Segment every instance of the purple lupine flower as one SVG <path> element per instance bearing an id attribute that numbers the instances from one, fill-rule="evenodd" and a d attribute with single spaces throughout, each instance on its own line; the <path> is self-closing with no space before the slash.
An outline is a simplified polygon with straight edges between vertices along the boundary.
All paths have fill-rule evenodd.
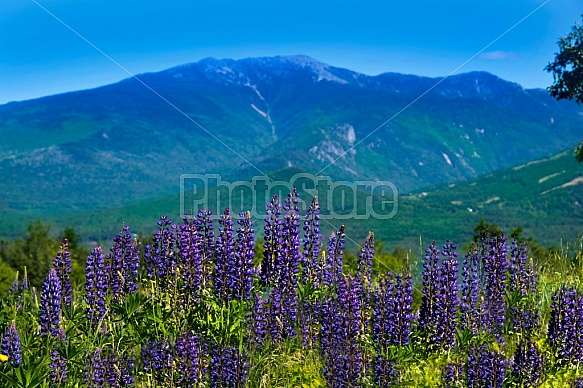
<path id="1" fill-rule="evenodd" d="M 562 365 L 572 361 L 583 359 L 583 296 L 573 288 L 568 289 L 564 286 L 552 295 L 550 322 L 548 328 L 548 335 L 551 346 L 555 349 L 558 363 Z"/>
<path id="2" fill-rule="evenodd" d="M 138 290 L 137 278 L 140 260 L 139 256 L 140 250 L 140 244 L 136 241 L 132 239 L 128 226 L 124 226 L 119 233 L 113 240 L 114 243 L 106 257 L 108 275 L 110 284 L 108 288 L 115 300 L 122 302 L 127 294 L 134 293 Z"/>
<path id="3" fill-rule="evenodd" d="M 441 317 L 440 328 L 435 332 L 438 338 L 438 342 L 446 347 L 450 347 L 454 345 L 455 341 L 456 326 L 459 303 L 457 275 L 458 269 L 458 262 L 456 259 L 458 255 L 456 251 L 457 246 L 449 240 L 443 247 L 442 255 L 444 256 L 441 265 L 440 278 L 437 303 L 437 309 L 440 313 Z"/>
<path id="4" fill-rule="evenodd" d="M 71 304 L 72 286 L 71 287 L 70 275 L 72 271 L 72 265 L 69 250 L 69 244 L 67 239 L 64 239 L 62 244 L 54 259 L 53 267 L 55 268 L 61 284 L 61 296 L 62 300 L 61 303 L 64 308 L 70 308 Z"/>
<path id="5" fill-rule="evenodd" d="M 336 285 L 337 294 L 335 299 L 324 301 L 321 331 L 321 347 L 323 354 L 324 367 L 323 371 L 329 387 L 336 387 L 356 386 L 362 376 L 364 368 L 363 357 L 357 339 L 363 334 L 360 322 L 361 297 L 361 290 L 362 286 L 359 279 L 353 279 L 343 276 Z"/>
<path id="6" fill-rule="evenodd" d="M 89 359 L 87 365 L 87 369 L 85 373 L 85 382 L 88 388 L 100 388 L 105 387 L 107 370 L 106 366 L 106 362 L 102 356 L 102 348 L 97 348 L 93 353 Z"/>
<path id="7" fill-rule="evenodd" d="M 368 287 L 372 285 L 372 273 L 374 254 L 375 250 L 374 243 L 374 233 L 369 232 L 367 237 L 361 249 L 361 252 L 358 257 L 357 264 L 357 276 L 362 282 L 365 287 Z"/>
<path id="8" fill-rule="evenodd" d="M 206 288 L 210 282 L 212 273 L 214 269 L 214 262 L 213 264 L 215 249 L 214 232 L 214 228 L 212 216 L 212 211 L 201 209 L 198 212 L 194 223 L 198 232 L 200 235 L 200 246 L 202 258 L 201 264 L 202 268 L 201 275 L 202 289 Z"/>
<path id="9" fill-rule="evenodd" d="M 272 199 L 267 205 L 264 232 L 264 255 L 260 269 L 260 278 L 263 285 L 268 286 L 272 286 L 276 283 L 279 276 L 277 273 L 277 264 L 280 260 L 280 250 L 282 243 L 282 221 L 280 217 L 281 213 L 281 205 L 278 200 L 278 196 L 274 195 Z"/>
<path id="10" fill-rule="evenodd" d="M 393 326 L 390 331 L 393 337 L 390 342 L 398 345 L 405 346 L 409 345 L 409 335 L 411 332 L 411 321 L 413 318 L 413 280 L 410 274 L 405 275 L 395 274 L 394 285 L 392 299 L 391 313 L 389 317 L 389 325 Z"/>
<path id="11" fill-rule="evenodd" d="M 362 282 L 358 279 L 352 279 L 345 276 L 346 288 L 346 297 L 344 297 L 342 290 L 339 290 L 338 301 L 345 306 L 343 313 L 344 326 L 345 332 L 345 360 L 346 380 L 350 386 L 356 384 L 362 376 L 364 369 L 363 357 L 357 339 L 363 335 L 363 327 L 361 323 L 362 297 Z"/>
<path id="12" fill-rule="evenodd" d="M 388 276 L 383 276 L 379 278 L 378 284 L 373 292 L 372 299 L 373 306 L 372 319 L 372 325 L 373 341 L 378 349 L 383 349 L 388 347 L 393 341 L 394 330 L 393 323 L 395 322 L 393 318 L 393 300 L 394 294 L 393 289 L 393 285 Z"/>
<path id="13" fill-rule="evenodd" d="M 394 387 L 399 377 L 399 373 L 393 360 L 387 358 L 382 355 L 378 353 L 373 356 L 373 373 L 375 386 L 381 388 L 385 388 Z"/>
<path id="14" fill-rule="evenodd" d="M 422 331 L 427 334 L 429 344 L 438 344 L 436 334 L 439 329 L 439 325 L 441 322 L 441 311 L 438 310 L 438 300 L 440 292 L 440 283 L 442 279 L 441 274 L 441 268 L 439 265 L 439 260 L 441 251 L 437 248 L 435 240 L 425 252 L 422 276 L 423 280 L 422 299 L 419 318 L 419 325 Z"/>
<path id="15" fill-rule="evenodd" d="M 158 287 L 162 290 L 168 290 L 174 285 L 177 261 L 177 251 L 176 253 L 177 238 L 176 225 L 164 215 L 160 219 L 157 223 L 159 228 L 153 237 L 153 244 L 145 246 L 144 259 L 146 265 L 147 275 L 150 280 L 155 280 Z"/>
<path id="16" fill-rule="evenodd" d="M 20 290 L 21 292 L 28 291 L 30 288 L 27 273 L 25 268 L 24 275 L 20 286 Z"/>
<path id="17" fill-rule="evenodd" d="M 481 305 L 481 318 L 482 326 L 489 332 L 495 336 L 498 342 L 504 342 L 502 331 L 506 317 L 506 303 L 505 299 L 507 279 L 508 264 L 506 236 L 496 236 L 490 239 L 486 236 L 481 240 L 482 248 L 482 260 L 484 275 L 483 285 L 484 287 L 484 300 Z"/>
<path id="18" fill-rule="evenodd" d="M 40 311 L 39 315 L 40 321 L 40 333 L 59 337 L 59 329 L 61 314 L 61 288 L 60 281 L 55 269 L 51 268 L 42 286 L 41 291 Z"/>
<path id="19" fill-rule="evenodd" d="M 206 374 L 202 359 L 204 357 L 202 341 L 200 337 L 189 332 L 187 332 L 178 337 L 175 344 L 173 357 L 175 360 L 176 366 L 177 382 L 179 387 L 192 387 L 202 382 L 203 376 Z"/>
<path id="20" fill-rule="evenodd" d="M 151 340 L 142 345 L 141 354 L 145 373 L 151 373 L 155 380 L 161 383 L 171 379 L 172 367 L 172 350 L 169 343 L 167 339 Z"/>
<path id="21" fill-rule="evenodd" d="M 195 222 L 196 221 L 185 218 L 178 234 L 179 254 L 178 254 L 180 270 L 183 281 L 181 285 L 181 289 L 184 305 L 188 307 L 193 302 L 198 302 L 200 293 L 203 282 L 203 266 L 202 243 L 202 236 L 199 232 Z"/>
<path id="22" fill-rule="evenodd" d="M 463 265 L 460 307 L 461 316 L 460 317 L 460 326 L 462 330 L 468 330 L 474 335 L 478 334 L 480 327 L 480 312 L 478 304 L 481 289 L 480 276 L 480 254 L 475 243 L 473 243 L 465 257 Z"/>
<path id="23" fill-rule="evenodd" d="M 471 348 L 468 354 L 466 369 L 468 388 L 479 388 L 483 387 L 502 388 L 503 386 L 508 365 L 508 361 L 499 353 L 495 351 L 490 351 L 483 345 L 478 348 Z"/>
<path id="24" fill-rule="evenodd" d="M 252 280 L 254 273 L 253 261 L 254 255 L 254 230 L 252 227 L 250 212 L 240 213 L 241 219 L 237 220 L 240 226 L 237 230 L 237 245 L 235 255 L 236 263 L 235 261 L 236 278 L 235 286 L 232 292 L 233 297 L 238 299 L 251 300 L 251 294 Z"/>
<path id="25" fill-rule="evenodd" d="M 307 210 L 304 223 L 303 253 L 302 268 L 302 283 L 311 283 L 317 288 L 321 288 L 323 281 L 322 277 L 323 271 L 323 267 L 320 258 L 320 253 L 323 237 L 320 233 L 320 208 L 317 197 L 314 197 L 311 204 Z"/>
<path id="26" fill-rule="evenodd" d="M 131 371 L 134 366 L 133 358 L 128 358 L 124 357 L 120 358 L 116 352 L 111 350 L 105 354 L 104 358 L 104 352 L 101 353 L 102 361 L 105 366 L 105 380 L 107 381 L 108 387 L 112 388 L 117 387 L 132 387 L 135 382 L 135 379 L 132 375 Z"/>
<path id="27" fill-rule="evenodd" d="M 261 293 L 257 292 L 256 291 L 255 295 L 251 318 L 252 322 L 251 326 L 252 330 L 251 337 L 251 341 L 257 349 L 261 349 L 264 342 L 268 333 L 267 328 L 268 316 L 267 318 L 265 308 L 264 306 L 265 302 Z"/>
<path id="28" fill-rule="evenodd" d="M 412 278 L 410 274 L 405 275 L 397 274 L 391 277 L 384 277 L 380 279 L 379 284 L 373 295 L 373 315 L 372 324 L 374 341 L 380 351 L 386 350 L 390 345 L 394 344 L 405 346 L 409 344 L 409 336 L 411 331 L 413 292 Z"/>
<path id="29" fill-rule="evenodd" d="M 328 245 L 326 259 L 326 264 L 324 269 L 323 278 L 324 284 L 327 286 L 335 286 L 342 276 L 343 270 L 343 252 L 345 240 L 344 226 L 343 224 L 337 232 L 332 232 L 332 233 L 328 241 Z"/>
<path id="30" fill-rule="evenodd" d="M 570 383 L 570 388 L 583 388 L 583 378 L 579 377 L 575 379 Z"/>
<path id="31" fill-rule="evenodd" d="M 55 386 L 57 387 L 64 386 L 67 379 L 67 361 L 65 357 L 61 355 L 57 349 L 51 350 L 51 362 L 49 366 L 50 374 L 51 386 Z"/>
<path id="32" fill-rule="evenodd" d="M 20 337 L 16 328 L 14 320 L 4 334 L 2 338 L 0 349 L 1 354 L 7 356 L 9 361 L 10 365 L 14 367 L 18 367 L 22 362 L 22 358 Z"/>
<path id="33" fill-rule="evenodd" d="M 512 367 L 512 374 L 517 382 L 524 387 L 532 387 L 537 386 L 541 380 L 543 367 L 542 355 L 535 342 L 531 340 L 522 340 L 519 344 L 514 355 Z"/>
<path id="34" fill-rule="evenodd" d="M 459 303 L 457 278 L 458 264 L 457 259 L 456 245 L 448 241 L 443 247 L 443 252 L 436 247 L 436 243 L 434 240 L 426 251 L 423 275 L 423 295 L 419 321 L 421 329 L 426 335 L 429 346 L 439 345 L 445 347 L 450 347 L 454 345 L 458 307 Z M 439 255 L 444 256 L 441 260 Z"/>
<path id="35" fill-rule="evenodd" d="M 356 276 L 362 285 L 362 289 L 361 298 L 362 302 L 361 317 L 361 325 L 364 327 L 368 327 L 370 323 L 370 317 L 371 297 L 373 284 L 372 283 L 372 273 L 374 253 L 375 252 L 374 243 L 374 233 L 369 232 L 363 244 L 357 260 Z"/>
<path id="36" fill-rule="evenodd" d="M 85 298 L 87 307 L 86 312 L 88 320 L 93 328 L 97 328 L 98 323 L 106 316 L 106 306 L 105 299 L 108 289 L 108 277 L 102 248 L 99 246 L 93 249 L 91 253 L 87 258 L 86 265 L 86 275 L 85 290 L 86 294 Z"/>
<path id="37" fill-rule="evenodd" d="M 268 317 L 268 325 L 267 325 L 270 338 L 274 342 L 278 342 L 286 337 L 286 333 L 284 329 L 284 325 L 282 319 L 283 314 L 282 309 L 282 296 L 279 288 L 275 287 L 276 288 L 272 288 L 269 294 L 269 309 L 266 313 Z"/>
<path id="38" fill-rule="evenodd" d="M 120 378 L 121 386 L 132 387 L 135 382 L 135 378 L 133 377 L 132 372 L 135 367 L 135 359 L 134 355 L 129 357 L 125 357 L 124 360 L 125 365 L 120 368 Z"/>
<path id="39" fill-rule="evenodd" d="M 19 285 L 20 285 L 18 277 L 18 272 L 17 272 L 13 281 L 10 288 L 9 289 L 9 293 L 12 295 L 16 294 L 19 290 Z"/>
<path id="40" fill-rule="evenodd" d="M 436 303 L 438 290 L 437 289 L 439 282 L 441 269 L 439 265 L 440 250 L 436 247 L 436 243 L 434 240 L 429 247 L 425 250 L 426 254 L 424 258 L 422 277 L 423 290 L 422 291 L 422 298 L 419 321 L 420 325 L 424 331 L 428 331 L 431 327 L 436 326 L 434 322 L 436 315 Z"/>
<path id="41" fill-rule="evenodd" d="M 214 284 L 215 293 L 218 300 L 225 303 L 232 299 L 233 294 L 237 288 L 237 282 L 238 278 L 236 274 L 238 270 L 235 257 L 235 244 L 233 224 L 229 208 L 227 208 L 219 221 L 219 234 L 217 238 L 215 249 L 216 249 L 215 259 Z"/>
<path id="42" fill-rule="evenodd" d="M 457 364 L 452 363 L 448 363 L 442 371 L 442 378 L 443 388 L 454 388 L 463 387 L 465 378 L 463 374 L 464 367 Z"/>
<path id="43" fill-rule="evenodd" d="M 216 344 L 212 346 L 210 366 L 210 387 L 223 388 L 241 388 L 245 387 L 247 381 L 249 369 L 248 357 L 246 354 L 240 353 L 238 349 L 233 347 L 228 347 Z"/>
<path id="44" fill-rule="evenodd" d="M 510 249 L 510 256 L 509 275 L 510 273 L 509 289 L 515 302 L 509 306 L 509 314 L 513 324 L 513 328 L 515 332 L 527 332 L 532 330 L 539 325 L 540 319 L 540 314 L 538 309 L 533 306 L 527 301 L 536 293 L 537 283 L 537 275 L 533 263 L 527 264 L 528 260 L 528 247 L 526 243 L 519 244 L 514 240 Z"/>
<path id="45" fill-rule="evenodd" d="M 298 293 L 297 293 L 299 266 L 301 258 L 300 247 L 299 211 L 298 202 L 299 201 L 297 191 L 294 187 L 286 200 L 283 208 L 286 212 L 282 226 L 281 243 L 280 251 L 276 263 L 276 271 L 278 275 L 276 284 L 282 297 L 282 320 L 286 337 L 293 337 L 296 333 L 295 326 L 298 310 Z"/>

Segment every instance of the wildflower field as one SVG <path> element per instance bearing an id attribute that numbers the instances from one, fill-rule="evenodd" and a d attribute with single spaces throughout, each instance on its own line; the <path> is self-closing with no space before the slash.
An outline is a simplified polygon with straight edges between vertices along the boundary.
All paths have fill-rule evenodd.
<path id="1" fill-rule="evenodd" d="M 344 226 L 325 239 L 320 232 L 319 207 L 316 197 L 305 214 L 300 214 L 295 190 L 282 202 L 274 196 L 260 225 L 253 225 L 248 212 L 233 217 L 227 208 L 216 224 L 205 209 L 177 224 L 162 216 L 151 243 L 143 246 L 124 225 L 108 253 L 97 245 L 86 259 L 84 284 L 71 284 L 72 267 L 68 243 L 65 239 L 40 290 L 30 286 L 25 273 L 17 276 L 9 292 L 0 298 L 0 387 L 472 387 L 583 387 L 583 291 L 581 287 L 583 248 L 542 258 L 532 257 L 527 242 L 490 231 L 478 235 L 463 251 L 453 241 L 431 242 L 406 270 L 397 273 L 375 269 L 374 234 L 367 236 L 354 266 L 346 266 Z M 262 257 L 255 257 L 256 228 L 263 228 Z"/>

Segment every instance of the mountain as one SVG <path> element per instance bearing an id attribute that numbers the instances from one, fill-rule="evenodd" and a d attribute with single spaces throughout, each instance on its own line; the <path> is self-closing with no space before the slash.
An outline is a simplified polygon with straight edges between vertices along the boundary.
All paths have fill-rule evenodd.
<path id="1" fill-rule="evenodd" d="M 577 104 L 551 99 L 543 89 L 528 90 L 482 71 L 452 76 L 444 80 L 392 73 L 370 76 L 327 65 L 304 56 L 237 59 L 208 59 L 159 72 L 145 74 L 103 87 L 0 105 L 0 176 L 3 182 L 0 192 L 0 214 L 29 218 L 67 214 L 141 202 L 178 192 L 180 174 L 188 173 L 215 173 L 230 181 L 289 168 L 331 176 L 337 180 L 379 180 L 393 182 L 400 192 L 408 192 L 425 186 L 474 177 L 560 151 L 582 140 L 583 114 Z"/>

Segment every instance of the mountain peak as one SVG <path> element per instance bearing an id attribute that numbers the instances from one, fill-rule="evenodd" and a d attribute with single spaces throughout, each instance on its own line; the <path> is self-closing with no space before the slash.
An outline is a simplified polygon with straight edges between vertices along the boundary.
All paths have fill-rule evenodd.
<path id="1" fill-rule="evenodd" d="M 226 78 L 231 82 L 238 80 L 248 81 L 249 70 L 253 69 L 259 73 L 286 74 L 300 69 L 307 70 L 313 74 L 315 81 L 327 80 L 344 84 L 349 83 L 329 70 L 336 68 L 305 55 L 290 55 L 288 56 L 258 57 L 251 57 L 237 60 L 233 59 L 219 59 L 212 57 L 202 59 L 197 62 L 182 65 L 166 70 L 176 77 L 183 77 L 184 72 L 201 70 L 208 74 L 221 77 Z"/>

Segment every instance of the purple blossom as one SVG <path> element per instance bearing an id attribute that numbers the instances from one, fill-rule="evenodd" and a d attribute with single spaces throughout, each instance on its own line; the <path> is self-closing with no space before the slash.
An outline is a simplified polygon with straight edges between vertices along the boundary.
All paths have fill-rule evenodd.
<path id="1" fill-rule="evenodd" d="M 214 228 L 212 216 L 212 212 L 209 210 L 200 209 L 198 212 L 194 223 L 200 237 L 200 247 L 202 258 L 201 264 L 202 266 L 202 275 L 201 273 L 202 288 L 206 288 L 211 279 L 211 274 L 214 268 L 213 258 L 215 253 Z"/>
<path id="2" fill-rule="evenodd" d="M 356 386 L 364 371 L 364 359 L 357 340 L 363 335 L 360 319 L 362 304 L 360 299 L 362 287 L 359 279 L 353 279 L 344 276 L 339 279 L 336 289 L 337 293 L 335 298 L 324 301 L 321 334 L 321 347 L 323 355 L 324 367 L 323 371 L 329 387 L 339 387 Z"/>
<path id="3" fill-rule="evenodd" d="M 17 272 L 13 281 L 9 289 L 9 293 L 12 295 L 16 294 L 19 290 L 19 285 L 18 272 Z"/>
<path id="4" fill-rule="evenodd" d="M 458 288 L 458 262 L 456 259 L 458 255 L 456 251 L 457 246 L 453 243 L 449 241 L 443 246 L 442 257 L 442 269 L 441 269 L 437 303 L 441 316 L 441 328 L 437 330 L 436 334 L 439 342 L 446 347 L 452 346 L 455 342 L 456 324 L 457 320 L 459 303 Z"/>
<path id="5" fill-rule="evenodd" d="M 237 348 L 218 345 L 213 346 L 211 351 L 210 372 L 210 387 L 217 388 L 245 388 L 249 370 L 248 355 L 240 352 Z"/>
<path id="6" fill-rule="evenodd" d="M 328 241 L 328 245 L 326 259 L 326 265 L 324 269 L 323 279 L 325 285 L 334 287 L 338 282 L 342 276 L 343 272 L 343 260 L 345 239 L 344 226 L 343 224 L 337 232 L 332 232 L 332 233 Z"/>
<path id="7" fill-rule="evenodd" d="M 268 318 L 268 326 L 267 324 L 269 335 L 273 342 L 278 342 L 285 338 L 287 335 L 283 321 L 282 316 L 283 318 L 282 296 L 279 288 L 272 288 L 269 294 L 269 300 L 268 311 L 265 312 Z"/>
<path id="8" fill-rule="evenodd" d="M 215 294 L 220 301 L 225 303 L 232 299 L 233 295 L 236 291 L 238 278 L 237 274 L 238 270 L 235 255 L 235 244 L 233 224 L 229 208 L 227 208 L 219 221 L 219 234 L 217 238 L 215 249 L 215 261 L 214 284 Z"/>
<path id="9" fill-rule="evenodd" d="M 421 330 L 428 334 L 430 342 L 434 342 L 431 337 L 437 329 L 439 320 L 439 311 L 437 311 L 437 303 L 439 288 L 441 268 L 439 265 L 440 251 L 436 246 L 436 242 L 434 240 L 425 252 L 422 276 L 422 282 L 423 286 L 422 293 L 422 300 L 420 310 L 419 323 Z"/>
<path id="10" fill-rule="evenodd" d="M 141 354 L 145 372 L 152 374 L 155 380 L 161 383 L 171 380 L 172 368 L 172 349 L 167 339 L 162 339 L 158 340 L 151 340 L 142 345 Z"/>
<path id="11" fill-rule="evenodd" d="M 105 316 L 107 311 L 106 308 L 105 297 L 108 290 L 108 277 L 102 248 L 99 246 L 92 250 L 91 254 L 87 258 L 86 264 L 85 299 L 87 307 L 86 311 L 88 320 L 93 328 L 96 328 L 99 323 Z"/>
<path id="12" fill-rule="evenodd" d="M 378 353 L 373 356 L 373 374 L 375 386 L 381 388 L 387 388 L 396 386 L 396 383 L 399 377 L 399 373 L 396 366 L 395 361 L 392 360 Z"/>
<path id="13" fill-rule="evenodd" d="M 508 265 L 506 237 L 502 236 L 496 236 L 492 238 L 484 238 L 482 241 L 482 258 L 484 274 L 485 278 L 484 283 L 485 288 L 484 293 L 484 301 L 482 304 L 482 322 L 485 328 L 496 337 L 499 342 L 505 341 L 502 332 L 506 316 L 506 303 L 505 298 L 506 290 Z"/>
<path id="14" fill-rule="evenodd" d="M 302 273 L 302 283 L 312 283 L 317 288 L 321 288 L 323 281 L 322 277 L 323 271 L 323 266 L 320 260 L 320 254 L 323 237 L 320 232 L 320 208 L 317 197 L 314 197 L 305 217 L 303 230 L 304 230 L 303 246 Z"/>
<path id="15" fill-rule="evenodd" d="M 423 294 L 419 321 L 421 329 L 426 335 L 429 346 L 440 345 L 444 347 L 450 347 L 454 345 L 457 315 L 457 311 L 459 304 L 457 278 L 457 268 L 458 264 L 457 259 L 456 245 L 449 242 L 445 244 L 442 252 L 437 248 L 434 240 L 426 252 L 423 275 Z M 444 257 L 440 261 L 440 254 Z"/>
<path id="16" fill-rule="evenodd" d="M 89 359 L 87 365 L 87 369 L 85 375 L 85 382 L 89 388 L 101 388 L 105 386 L 107 369 L 106 364 L 102 357 L 102 352 L 101 348 L 97 348 L 93 353 Z"/>
<path id="17" fill-rule="evenodd" d="M 171 222 L 166 215 L 161 217 L 157 223 L 159 227 L 153 238 L 153 244 L 145 246 L 144 258 L 148 279 L 156 281 L 157 286 L 162 290 L 167 290 L 174 286 L 177 262 L 177 254 L 176 250 L 177 242 L 177 238 L 176 225 Z"/>
<path id="18" fill-rule="evenodd" d="M 516 381 L 524 387 L 531 387 L 538 386 L 542 378 L 543 364 L 542 355 L 535 342 L 531 340 L 522 340 L 519 344 L 514 355 L 512 367 L 512 374 Z"/>
<path id="19" fill-rule="evenodd" d="M 61 296 L 62 300 L 61 303 L 64 308 L 70 308 L 72 291 L 70 277 L 72 270 L 71 258 L 70 257 L 68 240 L 64 239 L 59 251 L 57 252 L 53 266 L 57 273 L 61 284 Z"/>
<path id="20" fill-rule="evenodd" d="M 241 219 L 237 220 L 240 226 L 237 230 L 237 243 L 235 255 L 236 260 L 234 269 L 236 275 L 235 284 L 232 293 L 234 298 L 247 300 L 251 300 L 251 294 L 252 280 L 254 273 L 253 261 L 254 255 L 254 230 L 252 227 L 250 212 L 240 213 Z"/>
<path id="21" fill-rule="evenodd" d="M 460 309 L 461 314 L 460 319 L 460 325 L 461 329 L 469 330 L 473 335 L 477 335 L 480 329 L 480 312 L 478 302 L 481 290 L 480 273 L 481 275 L 480 260 L 480 254 L 475 243 L 470 248 L 469 253 L 467 253 L 463 264 Z"/>
<path id="22" fill-rule="evenodd" d="M 583 358 L 583 296 L 573 288 L 562 287 L 552 295 L 550 322 L 548 328 L 548 336 L 551 346 L 555 349 L 557 358 L 559 364 L 565 364 L 572 361 L 575 362 Z"/>
<path id="23" fill-rule="evenodd" d="M 509 310 L 509 314 L 513 324 L 513 328 L 515 332 L 521 332 L 525 333 L 531 331 L 539 325 L 540 319 L 539 309 L 533 307 L 529 301 L 536 292 L 537 286 L 537 275 L 532 262 L 528 264 L 528 247 L 526 243 L 519 244 L 514 240 L 510 249 L 510 260 L 509 271 L 510 275 L 509 284 L 509 291 L 514 301 L 510 305 Z"/>
<path id="24" fill-rule="evenodd" d="M 203 281 L 203 270 L 202 237 L 196 225 L 195 221 L 185 218 L 183 223 L 180 227 L 178 234 L 179 245 L 178 262 L 182 278 L 181 290 L 184 304 L 191 307 L 191 302 L 198 302 Z"/>
<path id="25" fill-rule="evenodd" d="M 49 366 L 50 374 L 51 386 L 55 386 L 59 387 L 65 385 L 67 378 L 67 361 L 65 357 L 61 355 L 57 349 L 53 349 L 51 352 L 51 362 Z"/>
<path id="26" fill-rule="evenodd" d="M 358 257 L 357 264 L 357 276 L 362 282 L 366 287 L 372 286 L 372 272 L 374 255 L 375 251 L 374 240 L 374 233 L 369 232 L 367 237 L 361 249 L 361 252 Z"/>
<path id="27" fill-rule="evenodd" d="M 281 213 L 281 205 L 278 200 L 278 196 L 274 195 L 272 199 L 267 205 L 264 232 L 264 255 L 260 269 L 260 278 L 263 285 L 268 286 L 273 286 L 277 282 L 279 275 L 277 272 L 281 254 L 282 236 L 282 226 L 283 222 L 280 217 Z"/>
<path id="28" fill-rule="evenodd" d="M 299 211 L 298 202 L 298 195 L 294 187 L 286 200 L 283 208 L 286 212 L 282 226 L 280 254 L 276 263 L 276 271 L 278 275 L 276 283 L 282 297 L 282 309 L 284 329 L 286 337 L 291 337 L 296 334 L 295 325 L 298 312 L 298 295 L 297 291 L 298 281 L 299 266 L 301 258 L 300 247 Z"/>
<path id="29" fill-rule="evenodd" d="M 8 357 L 10 365 L 14 367 L 18 367 L 22 362 L 21 344 L 20 337 L 16 328 L 14 320 L 8 328 L 4 334 L 2 338 L 0 349 L 0 353 Z"/>
<path id="30" fill-rule="evenodd" d="M 252 319 L 251 328 L 252 331 L 251 336 L 251 341 L 257 349 L 261 349 L 264 342 L 268 334 L 267 329 L 268 317 L 265 310 L 265 302 L 260 292 L 256 292 L 253 305 L 252 312 L 251 321 Z"/>
<path id="31" fill-rule="evenodd" d="M 114 351 L 101 348 L 97 348 L 93 353 L 89 361 L 85 376 L 85 382 L 89 388 L 103 388 L 108 387 L 112 388 L 123 387 L 132 387 L 136 383 L 131 371 L 134 367 L 134 359 L 131 357 L 121 357 Z"/>
<path id="32" fill-rule="evenodd" d="M 113 245 L 106 257 L 108 274 L 110 284 L 109 291 L 115 300 L 122 302 L 127 294 L 134 293 L 138 290 L 137 278 L 140 260 L 139 256 L 140 250 L 140 244 L 136 241 L 132 239 L 128 226 L 124 226 L 119 233 L 113 240 Z"/>
<path id="33" fill-rule="evenodd" d="M 131 370 L 134 368 L 133 359 L 120 358 L 113 350 L 108 353 L 106 361 L 107 369 L 106 378 L 110 388 L 125 387 L 131 387 L 135 383 L 135 379 L 132 375 Z"/>
<path id="34" fill-rule="evenodd" d="M 204 351 L 202 341 L 200 337 L 189 332 L 179 336 L 174 347 L 174 358 L 176 365 L 176 378 L 178 386 L 183 387 L 192 387 L 202 382 L 203 377 L 205 374 L 205 369 L 203 363 Z"/>
<path id="35" fill-rule="evenodd" d="M 457 364 L 452 363 L 448 363 L 442 371 L 442 380 L 444 388 L 454 388 L 463 387 L 465 378 L 464 375 L 464 367 Z"/>
<path id="36" fill-rule="evenodd" d="M 409 344 L 409 336 L 411 331 L 412 311 L 412 304 L 413 300 L 412 293 L 412 279 L 411 275 L 404 275 L 399 274 L 395 275 L 382 277 L 373 293 L 373 302 L 372 325 L 373 340 L 379 352 L 383 352 L 394 344 L 405 346 Z"/>
<path id="37" fill-rule="evenodd" d="M 20 286 L 20 290 L 21 292 L 28 291 L 30 287 L 29 284 L 27 273 L 25 267 L 24 275 Z"/>
<path id="38" fill-rule="evenodd" d="M 490 351 L 483 345 L 478 348 L 473 348 L 469 350 L 466 368 L 467 380 L 467 388 L 480 388 L 484 387 L 503 388 L 508 365 L 508 361 L 499 353 L 495 351 Z"/>
<path id="39" fill-rule="evenodd" d="M 55 337 L 60 337 L 59 328 L 61 316 L 61 286 L 59 278 L 55 269 L 51 268 L 42 286 L 41 291 L 40 311 L 39 315 L 40 321 L 40 334 L 49 334 Z"/>

